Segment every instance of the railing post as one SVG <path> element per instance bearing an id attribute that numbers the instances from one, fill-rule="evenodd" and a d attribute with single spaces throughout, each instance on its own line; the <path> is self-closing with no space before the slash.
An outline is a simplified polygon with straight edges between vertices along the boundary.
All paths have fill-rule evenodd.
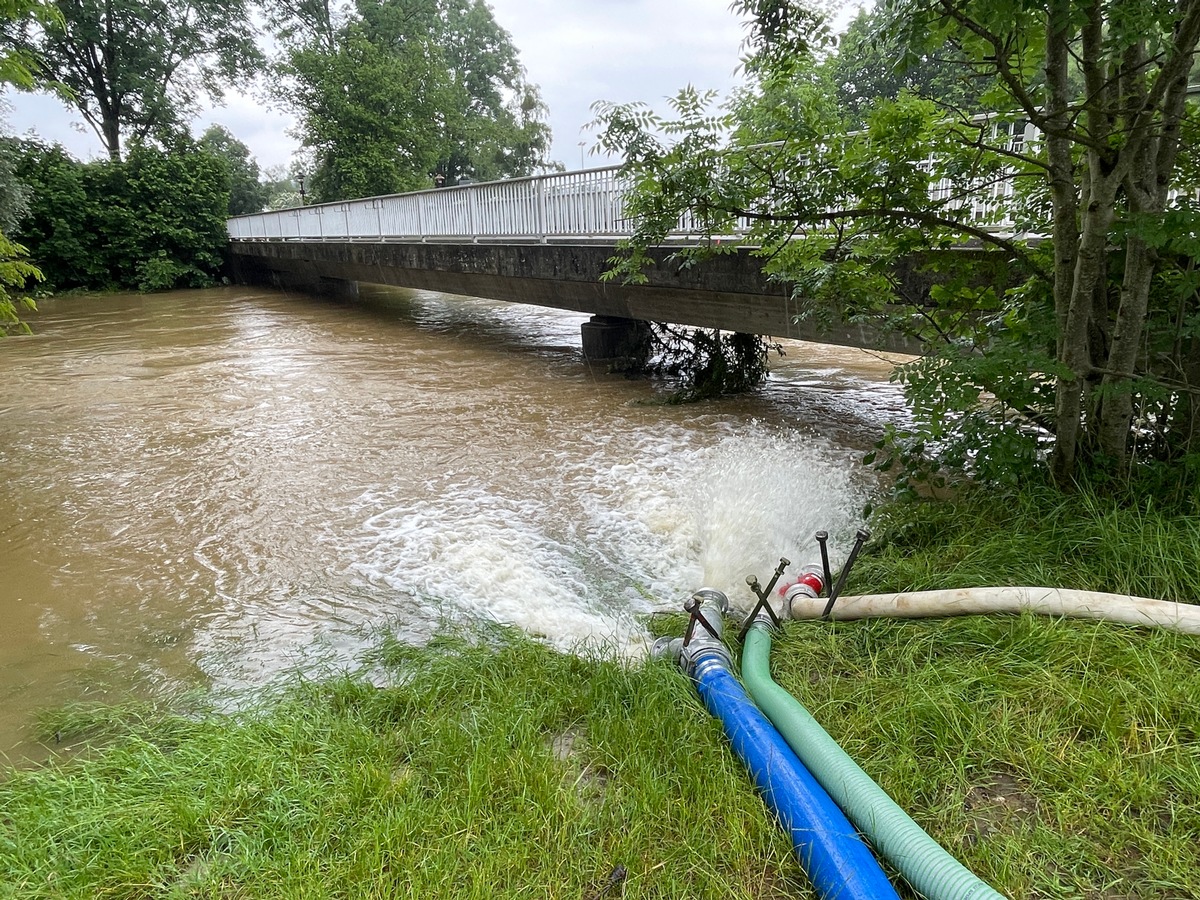
<path id="1" fill-rule="evenodd" d="M 547 242 L 547 216 L 545 187 L 546 181 L 545 177 L 540 177 L 536 182 L 536 213 L 537 219 L 536 224 L 539 240 L 542 244 Z"/>
<path id="2" fill-rule="evenodd" d="M 417 195 L 417 229 L 422 242 L 426 241 L 425 210 L 426 194 L 422 193 Z"/>
<path id="3" fill-rule="evenodd" d="M 381 199 L 377 198 L 371 201 L 376 212 L 377 228 L 377 238 L 382 241 L 383 235 L 381 217 L 381 211 L 383 203 Z"/>
<path id="4" fill-rule="evenodd" d="M 477 191 L 473 185 L 467 188 L 468 225 L 468 229 L 473 242 L 478 242 L 478 237 L 476 225 L 476 197 Z"/>

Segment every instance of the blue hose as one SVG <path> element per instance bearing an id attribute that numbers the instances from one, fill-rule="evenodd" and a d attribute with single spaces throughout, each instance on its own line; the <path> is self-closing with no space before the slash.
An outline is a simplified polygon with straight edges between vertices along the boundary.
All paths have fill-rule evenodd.
<path id="1" fill-rule="evenodd" d="M 753 705 L 735 678 L 729 673 L 719 652 L 697 654 L 692 674 L 699 693 L 710 713 L 721 722 L 735 751 L 746 766 L 762 795 L 791 837 L 797 855 L 820 897 L 826 900 L 874 900 L 878 898 L 899 898 L 873 855 L 846 818 L 763 715 Z"/>

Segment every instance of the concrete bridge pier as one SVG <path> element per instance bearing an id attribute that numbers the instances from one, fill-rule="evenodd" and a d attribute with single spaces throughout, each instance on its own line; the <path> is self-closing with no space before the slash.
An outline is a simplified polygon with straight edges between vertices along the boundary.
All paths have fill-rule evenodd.
<path id="1" fill-rule="evenodd" d="M 642 320 L 603 315 L 595 315 L 588 321 L 581 324 L 581 334 L 583 354 L 587 362 L 608 363 L 613 371 L 630 371 L 643 367 L 648 360 L 650 348 L 650 324 Z"/>

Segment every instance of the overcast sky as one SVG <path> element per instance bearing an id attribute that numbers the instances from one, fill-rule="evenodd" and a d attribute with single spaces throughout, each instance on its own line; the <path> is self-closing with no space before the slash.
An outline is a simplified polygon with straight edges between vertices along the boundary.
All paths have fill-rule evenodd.
<path id="1" fill-rule="evenodd" d="M 531 81 L 539 85 L 549 109 L 554 141 L 551 156 L 571 169 L 580 167 L 580 142 L 594 143 L 594 137 L 580 129 L 593 117 L 589 106 L 598 99 L 622 102 L 641 100 L 663 110 L 665 98 L 687 85 L 726 92 L 740 81 L 736 75 L 744 29 L 729 8 L 729 0 L 489 0 L 498 23 L 510 32 Z M 192 126 L 197 135 L 211 122 L 221 123 L 248 146 L 262 168 L 288 163 L 297 146 L 287 132 L 292 120 L 284 111 L 265 109 L 259 99 L 235 94 L 223 106 L 205 112 Z M 53 98 L 10 93 L 9 131 L 21 135 L 33 130 L 45 140 L 61 143 L 82 160 L 103 156 L 102 145 L 80 117 Z M 587 166 L 602 164 L 596 157 L 587 157 Z"/>

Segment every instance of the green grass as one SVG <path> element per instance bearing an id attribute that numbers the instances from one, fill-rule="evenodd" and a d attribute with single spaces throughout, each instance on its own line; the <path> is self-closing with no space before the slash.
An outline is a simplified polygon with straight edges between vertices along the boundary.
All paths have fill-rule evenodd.
<path id="1" fill-rule="evenodd" d="M 1167 514 L 1148 501 L 1142 507 L 1127 507 L 1086 492 L 1067 496 L 1047 488 L 1031 488 L 1011 494 L 970 492 L 952 501 L 894 504 L 875 514 L 873 550 L 863 556 L 849 580 L 847 594 L 982 586 L 1033 585 L 1103 591 L 1187 602 L 1200 602 L 1200 517 Z"/>
<path id="2" fill-rule="evenodd" d="M 198 719 L 108 715 L 101 724 L 122 733 L 96 755 L 12 776 L 0 786 L 0 894 L 12 897 L 592 897 L 618 864 L 630 874 L 613 897 L 811 897 L 789 847 L 682 675 L 665 663 L 630 666 L 562 655 L 512 633 L 483 641 L 445 640 L 424 651 L 389 647 L 384 655 L 398 686 L 378 689 L 352 677 L 296 686 L 252 713 Z M 1012 617 L 910 622 L 794 623 L 776 643 L 775 674 L 914 817 L 979 874 L 1011 897 L 1200 897 L 1200 718 L 1200 639 L 1096 624 Z"/>
<path id="3" fill-rule="evenodd" d="M 380 690 L 352 678 L 302 685 L 255 712 L 232 718 L 133 720 L 112 746 L 92 758 L 13 775 L 0 788 L 0 895 L 15 897 L 588 897 L 605 885 L 616 865 L 627 867 L 626 897 L 803 897 L 788 842 L 746 786 L 744 776 L 681 674 L 665 664 L 635 667 L 562 655 L 514 634 L 487 641 L 443 641 L 422 652 L 392 647 L 384 654 L 401 687 Z"/>
<path id="4" fill-rule="evenodd" d="M 911 621 L 883 620 L 789 626 L 772 654 L 774 674 L 893 798 L 972 870 L 1012 898 L 1200 898 L 1200 665 L 1200 638 L 1095 623 L 1022 616 Z"/>
<path id="5" fill-rule="evenodd" d="M 0 780 L 0 898 L 382 898 L 387 897 L 728 898 L 813 897 L 782 835 L 683 676 L 668 664 L 635 664 L 561 654 L 512 632 L 443 637 L 424 650 L 385 643 L 371 664 L 391 685 L 378 688 L 355 676 L 299 683 L 239 715 L 175 716 L 135 710 L 101 710 L 57 719 L 49 726 L 74 744 L 81 729 L 97 735 L 98 750 Z M 790 624 L 776 642 L 774 673 L 913 817 L 982 877 L 1012 898 L 1199 898 L 1200 871 L 1200 638 L 1125 627 L 1026 617 Z M 1001 503 L 972 497 L 913 513 L 893 510 L 877 552 L 864 558 L 850 586 L 857 590 L 1034 582 L 1195 597 L 1196 523 L 1116 510 L 1084 498 L 1045 507 L 1046 497 L 1034 494 Z M 625 883 L 604 891 L 616 866 L 628 869 Z M 678 633 L 678 616 L 653 623 Z"/>

